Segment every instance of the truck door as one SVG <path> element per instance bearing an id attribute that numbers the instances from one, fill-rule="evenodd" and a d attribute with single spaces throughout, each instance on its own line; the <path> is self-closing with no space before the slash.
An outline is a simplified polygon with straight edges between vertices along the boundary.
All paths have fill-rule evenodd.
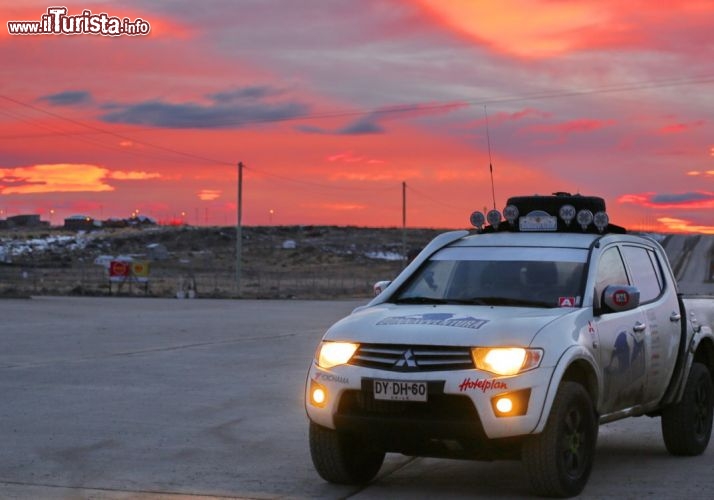
<path id="1" fill-rule="evenodd" d="M 622 245 L 621 249 L 632 283 L 640 292 L 640 309 L 642 309 L 647 327 L 644 332 L 643 340 L 645 344 L 647 380 L 642 402 L 647 403 L 659 400 L 663 396 L 674 367 L 680 335 L 681 318 L 676 292 L 672 283 L 665 281 L 663 269 L 667 268 L 658 260 L 658 255 L 653 248 L 631 245 Z"/>
<path id="2" fill-rule="evenodd" d="M 594 320 L 599 340 L 600 359 L 604 384 L 601 402 L 601 413 L 610 413 L 637 405 L 641 402 L 646 389 L 646 319 L 642 309 L 638 307 L 628 311 L 616 312 L 605 311 Z M 622 256 L 617 246 L 611 246 L 603 251 L 598 262 L 595 289 L 595 299 L 597 304 L 601 301 L 603 290 L 609 285 L 626 285 L 630 284 Z"/>

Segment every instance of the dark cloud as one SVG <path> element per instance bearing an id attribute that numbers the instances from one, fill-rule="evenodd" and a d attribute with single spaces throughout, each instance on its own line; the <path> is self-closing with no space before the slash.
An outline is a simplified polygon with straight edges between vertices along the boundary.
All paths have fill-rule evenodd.
<path id="1" fill-rule="evenodd" d="M 256 123 L 280 121 L 296 118 L 309 112 L 308 106 L 298 102 L 267 103 L 263 102 L 224 102 L 217 100 L 210 104 L 185 103 L 177 104 L 154 100 L 130 105 L 114 104 L 104 107 L 110 111 L 101 116 L 102 121 L 113 123 L 122 123 L 136 125 L 144 125 L 168 128 L 236 128 Z"/>
<path id="2" fill-rule="evenodd" d="M 232 102 L 237 100 L 252 99 L 260 99 L 281 94 L 283 91 L 267 85 L 255 86 L 249 86 L 228 91 L 209 94 L 207 97 L 213 101 L 221 103 Z"/>
<path id="3" fill-rule="evenodd" d="M 384 132 L 384 128 L 378 123 L 374 117 L 370 115 L 371 116 L 366 116 L 359 119 L 338 130 L 337 133 L 341 135 L 355 135 L 378 134 Z"/>
<path id="4" fill-rule="evenodd" d="M 303 124 L 295 126 L 295 129 L 301 132 L 309 134 L 342 135 L 355 135 L 378 134 L 385 132 L 383 127 L 378 123 L 373 115 L 369 115 L 358 119 L 340 128 L 332 130 L 312 125 Z"/>
<path id="5" fill-rule="evenodd" d="M 689 193 L 669 194 L 656 194 L 651 197 L 650 201 L 655 204 L 683 204 L 697 202 L 714 200 L 714 194 L 702 192 L 687 192 Z"/>
<path id="6" fill-rule="evenodd" d="M 305 133 L 312 134 L 330 134 L 333 133 L 323 128 L 312 125 L 301 125 L 303 124 L 293 127 L 298 131 Z"/>
<path id="7" fill-rule="evenodd" d="M 91 93 L 87 91 L 77 90 L 72 91 L 65 91 L 40 97 L 39 100 L 46 102 L 52 105 L 61 106 L 69 106 L 87 104 L 92 101 Z"/>

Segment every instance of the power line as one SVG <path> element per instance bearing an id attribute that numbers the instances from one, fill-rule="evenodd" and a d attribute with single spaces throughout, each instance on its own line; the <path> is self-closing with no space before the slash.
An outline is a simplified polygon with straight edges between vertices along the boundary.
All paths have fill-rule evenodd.
<path id="1" fill-rule="evenodd" d="M 121 139 L 175 154 L 211 163 L 225 165 L 233 165 L 231 162 L 223 161 L 170 148 L 139 140 L 105 129 L 98 127 L 76 120 L 67 117 L 12 98 L 1 94 L 0 98 L 16 104 L 48 115 L 104 134 L 110 135 Z"/>
<path id="2" fill-rule="evenodd" d="M 390 186 L 379 188 L 372 188 L 374 187 L 367 188 L 351 187 L 325 184 L 316 182 L 308 181 L 301 179 L 297 179 L 277 174 L 272 173 L 252 167 L 244 166 L 245 169 L 265 176 L 270 177 L 284 181 L 307 186 L 329 189 L 371 192 L 380 192 L 394 189 L 394 187 Z"/>

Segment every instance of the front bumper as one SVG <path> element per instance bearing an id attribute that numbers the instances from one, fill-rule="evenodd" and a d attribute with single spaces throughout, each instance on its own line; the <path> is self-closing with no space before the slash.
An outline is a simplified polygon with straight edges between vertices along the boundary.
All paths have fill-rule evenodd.
<path id="1" fill-rule="evenodd" d="M 513 377 L 496 377 L 486 372 L 470 370 L 401 373 L 344 365 L 325 370 L 313 363 L 308 375 L 305 396 L 307 414 L 312 421 L 325 427 L 359 433 L 383 444 L 385 449 L 406 452 L 407 444 L 419 442 L 421 447 L 432 441 L 446 442 L 453 440 L 463 443 L 471 442 L 483 444 L 491 440 L 514 438 L 531 434 L 537 426 L 540 419 L 553 369 L 541 367 Z M 396 401 L 383 401 L 374 398 L 372 382 L 376 380 L 421 381 L 428 382 L 428 402 Z M 504 394 L 517 394 L 526 401 L 521 416 L 499 416 L 494 406 L 495 398 Z M 311 399 L 311 388 L 323 388 L 327 398 L 317 406 Z"/>

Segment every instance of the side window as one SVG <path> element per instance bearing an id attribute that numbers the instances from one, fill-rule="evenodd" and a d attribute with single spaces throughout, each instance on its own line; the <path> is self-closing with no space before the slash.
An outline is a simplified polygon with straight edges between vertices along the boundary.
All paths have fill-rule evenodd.
<path id="1" fill-rule="evenodd" d="M 633 283 L 640 291 L 640 299 L 642 303 L 653 301 L 660 295 L 662 290 L 661 281 L 661 276 L 659 266 L 653 265 L 652 257 L 647 249 L 639 247 L 629 246 L 623 246 L 623 253 L 627 262 L 628 266 L 632 273 Z"/>
<path id="2" fill-rule="evenodd" d="M 656 274 L 660 289 L 664 289 L 664 278 L 662 268 L 658 260 L 654 251 L 648 249 L 647 253 L 650 258 L 651 262 Z"/>
<path id="3" fill-rule="evenodd" d="M 624 264 L 619 251 L 616 247 L 611 247 L 603 252 L 599 262 L 596 281 L 596 300 L 600 300 L 603 290 L 609 285 L 615 284 L 624 285 L 629 284 Z"/>

